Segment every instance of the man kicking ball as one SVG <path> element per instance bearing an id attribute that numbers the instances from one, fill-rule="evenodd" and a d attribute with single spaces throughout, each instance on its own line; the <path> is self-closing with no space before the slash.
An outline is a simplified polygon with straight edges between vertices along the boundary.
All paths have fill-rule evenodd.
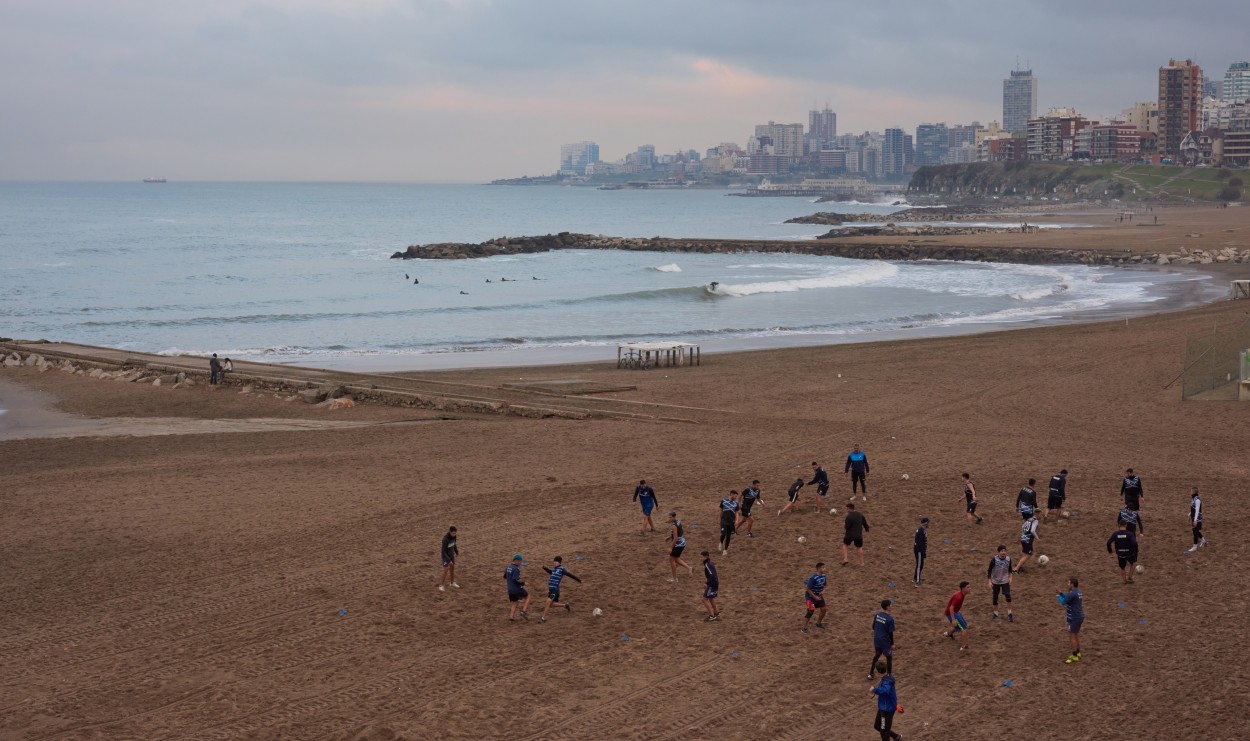
<path id="1" fill-rule="evenodd" d="M 827 613 L 826 605 L 823 595 L 826 584 L 825 563 L 817 562 L 815 566 L 815 573 L 805 581 L 805 592 L 806 614 L 802 633 L 808 634 L 812 616 L 819 609 L 819 615 L 816 622 L 816 628 L 825 629 L 823 621 Z"/>
<path id="2" fill-rule="evenodd" d="M 542 614 L 539 620 L 539 624 L 545 623 L 548 612 L 552 606 L 563 607 L 566 611 L 571 611 L 570 603 L 560 603 L 560 586 L 562 579 L 566 576 L 580 583 L 582 581 L 562 566 L 562 556 L 555 556 L 551 567 L 543 567 L 543 570 L 549 574 L 548 592 L 547 601 Z"/>

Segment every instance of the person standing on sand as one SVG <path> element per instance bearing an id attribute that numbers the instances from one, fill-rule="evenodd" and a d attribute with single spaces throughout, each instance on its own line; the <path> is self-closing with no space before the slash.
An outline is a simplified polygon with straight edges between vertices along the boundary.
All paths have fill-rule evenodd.
<path id="1" fill-rule="evenodd" d="M 562 579 L 566 576 L 580 583 L 582 581 L 562 566 L 562 556 L 555 556 L 551 567 L 543 567 L 544 571 L 549 574 L 548 593 L 543 613 L 539 620 L 539 624 L 545 623 L 548 612 L 552 606 L 563 607 L 567 613 L 571 611 L 570 603 L 560 603 L 560 586 Z"/>
<path id="2" fill-rule="evenodd" d="M 1049 514 L 1059 514 L 1064 506 L 1066 495 L 1066 477 L 1068 473 L 1067 469 L 1063 469 L 1058 473 L 1050 478 L 1048 492 L 1048 501 L 1047 512 L 1043 519 L 1048 519 Z"/>
<path id="3" fill-rule="evenodd" d="M 780 516 L 793 507 L 797 507 L 796 511 L 801 510 L 801 505 L 798 505 L 799 493 L 805 484 L 802 478 L 798 478 L 790 486 L 788 492 L 788 503 L 782 508 L 778 510 L 777 515 Z"/>
<path id="4" fill-rule="evenodd" d="M 1067 592 L 1062 592 L 1057 595 L 1059 603 L 1065 607 L 1066 613 L 1066 620 L 1072 653 L 1065 661 L 1069 665 L 1080 661 L 1082 657 L 1079 635 L 1085 617 L 1082 604 L 1083 596 L 1078 587 L 1078 578 L 1070 577 L 1068 584 L 1069 588 Z"/>
<path id="5" fill-rule="evenodd" d="M 1122 581 L 1127 584 L 1133 582 L 1134 567 L 1137 561 L 1137 554 L 1138 546 L 1135 534 L 1131 531 L 1121 522 L 1119 528 L 1111 534 L 1107 542 L 1108 553 L 1114 552 L 1117 557 L 1122 576 Z"/>
<path id="6" fill-rule="evenodd" d="M 705 576 L 705 588 L 703 594 L 703 603 L 708 613 L 707 622 L 715 621 L 720 619 L 720 613 L 715 601 L 718 597 L 719 583 L 717 570 L 711 559 L 708 551 L 704 549 L 701 553 L 703 560 L 703 568 Z"/>
<path id="7" fill-rule="evenodd" d="M 213 353 L 209 362 L 210 376 L 209 385 L 217 385 L 219 381 L 219 377 L 221 372 L 221 364 L 216 353 Z"/>
<path id="8" fill-rule="evenodd" d="M 647 483 L 645 479 L 640 481 L 634 492 L 633 501 L 639 502 L 642 510 L 642 529 L 639 534 L 644 536 L 647 531 L 655 532 L 655 529 L 651 519 L 651 513 L 658 500 L 653 489 Z"/>
<path id="9" fill-rule="evenodd" d="M 720 541 L 721 555 L 726 556 L 728 555 L 732 535 L 736 533 L 736 524 L 739 506 L 737 490 L 731 490 L 728 497 L 721 500 L 720 507 Z"/>
<path id="10" fill-rule="evenodd" d="M 442 566 L 442 572 L 437 587 L 440 592 L 445 591 L 445 584 L 450 583 L 452 587 L 458 589 L 460 585 L 455 580 L 455 563 L 458 555 L 457 530 L 455 526 L 451 526 L 443 538 L 440 551 Z"/>
<path id="11" fill-rule="evenodd" d="M 746 524 L 747 530 L 746 537 L 753 538 L 753 521 L 752 508 L 757 502 L 762 504 L 762 494 L 759 480 L 753 480 L 752 485 L 743 492 L 737 525 L 740 528 L 742 524 Z"/>
<path id="12" fill-rule="evenodd" d="M 687 542 L 684 537 L 684 529 L 681 522 L 677 518 L 676 512 L 671 512 L 667 514 L 670 527 L 670 534 L 666 541 L 672 543 L 669 553 L 672 576 L 668 581 L 672 582 L 676 581 L 678 565 L 686 568 L 689 574 L 694 570 L 680 558 Z"/>
<path id="13" fill-rule="evenodd" d="M 1025 520 L 1031 517 L 1038 508 L 1037 495 L 1034 488 L 1036 481 L 1032 478 L 1028 478 L 1028 484 L 1021 489 L 1017 496 L 1016 505 L 1017 510 Z"/>
<path id="14" fill-rule="evenodd" d="M 1140 501 L 1143 495 L 1143 489 L 1141 480 L 1139 476 L 1135 474 L 1133 468 L 1128 468 L 1122 482 L 1121 493 L 1124 499 L 1124 503 L 1126 508 L 1135 512 L 1140 509 Z"/>
<path id="15" fill-rule="evenodd" d="M 943 636 L 953 639 L 957 633 L 961 640 L 961 651 L 966 651 L 968 647 L 968 627 L 966 619 L 962 615 L 961 609 L 966 596 L 971 590 L 970 583 L 962 580 L 959 584 L 959 589 L 949 600 L 944 612 L 945 617 L 950 625 L 950 629 L 943 632 Z"/>
<path id="16" fill-rule="evenodd" d="M 1022 551 L 1022 558 L 1012 573 L 1017 573 L 1023 570 L 1025 563 L 1030 559 L 1033 554 L 1035 541 L 1040 537 L 1037 532 L 1038 524 L 1036 517 L 1031 515 L 1022 523 L 1020 539 Z"/>
<path id="17" fill-rule="evenodd" d="M 893 600 L 883 599 L 880 603 L 881 608 L 874 616 L 873 624 L 874 656 L 870 665 L 869 681 L 875 681 L 874 668 L 879 666 L 878 659 L 885 657 L 886 667 L 884 674 L 892 674 L 892 658 L 894 643 L 895 622 L 890 612 Z"/>
<path id="18" fill-rule="evenodd" d="M 525 588 L 525 582 L 521 577 L 521 566 L 523 562 L 522 554 L 515 554 L 511 562 L 506 568 L 504 576 L 507 588 L 510 605 L 509 622 L 515 622 L 517 612 L 519 607 L 521 617 L 528 621 L 528 610 L 530 602 L 530 596 Z"/>
<path id="19" fill-rule="evenodd" d="M 929 524 L 929 518 L 922 518 L 914 536 L 914 544 L 913 548 L 915 559 L 914 587 L 919 588 L 922 584 L 922 574 L 927 554 L 927 528 Z"/>
<path id="20" fill-rule="evenodd" d="M 870 470 L 869 464 L 866 454 L 861 449 L 859 445 L 854 445 L 852 451 L 848 456 L 844 468 L 844 475 L 849 473 L 851 477 L 853 497 L 857 490 L 857 483 L 861 494 L 861 501 L 866 501 L 867 488 L 866 483 L 866 478 Z"/>
<path id="21" fill-rule="evenodd" d="M 864 533 L 871 528 L 862 513 L 856 511 L 854 502 L 848 502 L 847 507 L 849 511 L 844 522 L 845 529 L 843 541 L 843 567 L 849 563 L 849 548 L 853 543 L 857 550 L 860 566 L 864 565 L 863 543 Z"/>
<path id="22" fill-rule="evenodd" d="M 822 630 L 826 628 L 823 621 L 827 613 L 827 609 L 823 594 L 827 580 L 824 562 L 817 562 L 815 566 L 815 573 L 805 581 L 805 595 L 806 613 L 804 623 L 801 632 L 808 635 L 813 614 L 819 609 L 819 615 L 816 622 L 816 627 Z"/>
<path id="23" fill-rule="evenodd" d="M 875 667 L 882 676 L 880 684 L 870 689 L 870 694 L 876 696 L 878 707 L 873 728 L 880 733 L 881 741 L 901 741 L 901 735 L 892 731 L 892 724 L 894 716 L 898 709 L 898 703 L 894 677 L 887 670 L 885 662 L 878 662 Z"/>
<path id="24" fill-rule="evenodd" d="M 1204 515 L 1201 501 L 1197 487 L 1191 487 L 1191 496 L 1189 512 L 1189 522 L 1192 528 L 1193 540 L 1193 545 L 1186 551 L 1191 554 L 1198 549 L 1207 545 L 1207 541 L 1203 535 L 1202 531 L 1203 519 Z"/>
<path id="25" fill-rule="evenodd" d="M 1007 622 L 1015 622 L 1011 606 L 1012 601 L 1011 590 L 1012 576 L 1013 572 L 1011 559 L 1006 545 L 999 545 L 997 551 L 997 555 L 992 558 L 987 569 L 987 582 L 992 591 L 992 620 L 999 620 L 998 603 L 1000 593 L 1004 596 L 1007 604 Z"/>
<path id="26" fill-rule="evenodd" d="M 976 524 L 981 524 L 983 517 L 976 515 L 977 503 L 975 488 L 970 479 L 970 474 L 964 471 L 961 475 L 963 482 L 963 497 L 966 503 L 966 517 L 969 525 Z"/>

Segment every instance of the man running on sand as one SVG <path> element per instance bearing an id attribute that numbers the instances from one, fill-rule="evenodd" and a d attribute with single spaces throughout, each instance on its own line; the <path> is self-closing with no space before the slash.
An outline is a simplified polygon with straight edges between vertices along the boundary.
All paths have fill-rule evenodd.
<path id="1" fill-rule="evenodd" d="M 915 559 L 914 586 L 919 589 L 922 585 L 922 574 L 927 554 L 927 528 L 929 524 L 929 518 L 922 518 L 914 536 L 914 544 L 913 548 Z"/>
<path id="2" fill-rule="evenodd" d="M 815 566 L 815 573 L 805 581 L 805 595 L 806 613 L 804 623 L 801 632 L 808 635 L 812 617 L 816 610 L 820 610 L 816 623 L 816 628 L 825 629 L 823 621 L 827 613 L 827 609 L 823 594 L 826 585 L 827 577 L 825 573 L 825 563 L 817 562 Z"/>
<path id="3" fill-rule="evenodd" d="M 874 669 L 878 664 L 878 659 L 884 657 L 886 662 L 885 674 L 892 674 L 892 658 L 894 643 L 895 622 L 890 612 L 893 600 L 883 599 L 880 603 L 881 608 L 874 616 L 873 626 L 874 642 L 874 656 L 870 665 L 869 681 L 875 680 Z"/>
<path id="4" fill-rule="evenodd" d="M 843 558 L 842 565 L 847 565 L 849 561 L 849 547 L 853 544 L 857 549 L 860 566 L 864 566 L 863 540 L 864 534 L 870 527 L 863 514 L 855 510 L 854 502 L 848 502 L 847 507 L 849 511 L 845 519 L 845 531 L 843 541 Z"/>
<path id="5" fill-rule="evenodd" d="M 966 596 L 971 590 L 970 583 L 962 580 L 959 584 L 959 590 L 951 596 L 945 609 L 944 615 L 951 627 L 942 634 L 953 639 L 957 633 L 961 640 L 961 652 L 968 649 L 968 627 L 966 619 L 962 615 L 961 610 Z"/>
<path id="6" fill-rule="evenodd" d="M 705 577 L 705 589 L 703 593 L 703 603 L 708 613 L 707 621 L 715 621 L 720 619 L 720 612 L 715 601 L 718 597 L 719 583 L 717 570 L 711 559 L 708 551 L 704 549 L 701 553 L 703 560 L 703 566 Z"/>
<path id="7" fill-rule="evenodd" d="M 814 461 L 811 464 L 814 472 L 813 479 L 806 484 L 809 485 L 816 484 L 818 499 L 816 503 L 822 507 L 826 499 L 829 488 L 829 482 L 828 475 L 824 468 L 818 462 Z"/>
<path id="8" fill-rule="evenodd" d="M 746 524 L 747 531 L 746 537 L 753 538 L 752 528 L 754 519 L 752 513 L 752 508 L 757 503 L 763 503 L 759 480 L 754 480 L 751 486 L 743 491 L 737 526 L 741 527 L 742 524 Z"/>
<path id="9" fill-rule="evenodd" d="M 975 488 L 970 479 L 970 474 L 964 471 L 961 475 L 963 486 L 963 492 L 962 496 L 965 500 L 966 506 L 966 518 L 969 524 L 981 524 L 983 517 L 976 515 L 977 503 Z"/>
<path id="10" fill-rule="evenodd" d="M 684 529 L 681 522 L 677 518 L 676 512 L 671 512 L 667 514 L 670 527 L 670 534 L 665 541 L 673 543 L 669 552 L 672 575 L 667 581 L 676 582 L 677 570 L 679 565 L 687 569 L 688 573 L 692 573 L 693 569 L 680 558 L 687 542 L 684 537 Z"/>
<path id="11" fill-rule="evenodd" d="M 562 564 L 562 556 L 555 556 L 551 567 L 543 567 L 543 570 L 549 574 L 548 593 L 546 604 L 539 620 L 539 624 L 545 623 L 548 612 L 552 606 L 563 607 L 567 612 L 571 611 L 570 603 L 560 603 L 560 582 L 566 576 L 580 583 L 580 579 L 567 570 Z"/>
<path id="12" fill-rule="evenodd" d="M 647 484 L 646 480 L 641 480 L 636 488 L 633 496 L 633 500 L 639 502 L 642 510 L 642 528 L 640 535 L 644 534 L 648 531 L 654 532 L 655 528 L 651 519 L 651 514 L 655 505 L 658 504 L 658 500 L 652 487 Z"/>
<path id="13" fill-rule="evenodd" d="M 443 538 L 440 551 L 442 566 L 442 572 L 437 587 L 440 592 L 445 591 L 445 584 L 450 583 L 453 588 L 460 588 L 455 579 L 455 562 L 458 555 L 457 536 L 457 530 L 455 526 L 451 526 Z"/>
<path id="14" fill-rule="evenodd" d="M 1189 512 L 1189 523 L 1192 529 L 1193 539 L 1193 545 L 1186 551 L 1191 554 L 1198 549 L 1207 545 L 1207 541 L 1203 535 L 1202 530 L 1204 514 L 1202 504 L 1197 487 L 1191 487 L 1191 496 Z"/>
<path id="15" fill-rule="evenodd" d="M 798 502 L 800 490 L 804 487 L 805 484 L 802 478 L 798 478 L 791 485 L 788 490 L 788 503 L 783 508 L 779 509 L 777 515 L 780 516 L 793 507 L 797 511 L 801 511 L 801 506 Z"/>
<path id="16" fill-rule="evenodd" d="M 866 478 L 869 473 L 870 468 L 866 453 L 862 451 L 859 445 L 855 445 L 852 451 L 848 456 L 844 468 L 844 475 L 850 473 L 852 484 L 852 497 L 856 493 L 857 485 L 862 495 L 860 501 L 866 501 Z"/>
<path id="17" fill-rule="evenodd" d="M 720 507 L 720 543 L 721 555 L 727 556 L 732 535 L 736 533 L 736 524 L 739 507 L 738 494 L 737 490 L 731 490 L 728 497 L 721 500 Z"/>

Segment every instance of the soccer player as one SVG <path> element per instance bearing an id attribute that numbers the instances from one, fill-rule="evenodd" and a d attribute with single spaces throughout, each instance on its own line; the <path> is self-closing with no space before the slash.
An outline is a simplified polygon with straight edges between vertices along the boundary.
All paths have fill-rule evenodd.
<path id="1" fill-rule="evenodd" d="M 740 505 L 737 490 L 731 490 L 728 497 L 721 500 L 720 507 L 720 539 L 721 555 L 727 556 L 732 535 L 736 533 L 736 524 L 737 516 Z"/>
<path id="2" fill-rule="evenodd" d="M 445 586 L 449 581 L 453 588 L 460 588 L 455 579 L 455 563 L 458 552 L 456 527 L 451 526 L 442 539 L 441 550 L 442 572 L 437 587 L 440 592 L 445 591 Z"/>
<path id="3" fill-rule="evenodd" d="M 703 560 L 703 568 L 705 576 L 705 589 L 703 595 L 703 603 L 708 613 L 706 621 L 712 622 L 720 619 L 720 613 L 715 601 L 718 596 L 719 583 L 717 570 L 711 559 L 708 551 L 704 549 L 701 553 Z"/>
<path id="4" fill-rule="evenodd" d="M 1122 482 L 1121 494 L 1123 495 L 1126 508 L 1135 512 L 1140 509 L 1140 500 L 1144 496 L 1142 484 L 1140 477 L 1134 473 L 1134 468 L 1128 468 Z"/>
<path id="5" fill-rule="evenodd" d="M 943 632 L 943 635 L 953 639 L 957 632 L 961 638 L 961 652 L 968 649 L 968 625 L 961 612 L 965 597 L 971 590 L 970 583 L 962 580 L 959 584 L 959 591 L 953 594 L 945 608 L 944 615 L 951 626 L 949 630 Z"/>
<path id="6" fill-rule="evenodd" d="M 788 502 L 783 508 L 779 509 L 777 515 L 779 516 L 793 507 L 801 509 L 801 505 L 798 504 L 799 493 L 805 484 L 802 478 L 798 478 L 791 485 L 788 490 Z"/>
<path id="7" fill-rule="evenodd" d="M 530 600 L 530 596 L 525 588 L 525 582 L 521 577 L 521 566 L 523 559 L 522 554 L 515 554 L 511 562 L 506 568 L 504 576 L 506 584 L 510 605 L 509 622 L 515 622 L 516 614 L 519 606 L 521 617 L 528 620 L 528 611 Z"/>
<path id="8" fill-rule="evenodd" d="M 1078 579 L 1074 577 L 1069 577 L 1069 591 L 1057 594 L 1060 604 L 1066 607 L 1066 619 L 1072 652 L 1064 663 L 1071 664 L 1078 662 L 1082 658 L 1082 654 L 1079 640 L 1079 633 L 1083 623 L 1084 615 L 1082 604 L 1082 594 L 1078 587 Z"/>
<path id="9" fill-rule="evenodd" d="M 884 657 L 886 661 L 886 669 L 883 674 L 892 674 L 892 657 L 894 642 L 895 621 L 890 612 L 893 600 L 883 599 L 880 603 L 881 609 L 874 616 L 873 624 L 874 646 L 874 656 L 870 665 L 869 681 L 875 680 L 874 669 L 878 664 L 878 659 Z"/>
<path id="10" fill-rule="evenodd" d="M 913 550 L 915 558 L 914 587 L 919 588 L 922 584 L 922 573 L 927 553 L 927 528 L 929 524 L 929 518 L 922 518 L 914 536 L 914 541 Z"/>
<path id="11" fill-rule="evenodd" d="M 1031 517 L 1037 508 L 1037 495 L 1034 486 L 1036 482 L 1034 478 L 1028 478 L 1028 485 L 1022 488 L 1018 494 L 1016 502 L 1017 511 L 1021 514 L 1024 519 Z"/>
<path id="12" fill-rule="evenodd" d="M 1207 546 L 1207 541 L 1202 533 L 1203 517 L 1202 504 L 1197 487 L 1191 487 L 1191 496 L 1189 512 L 1189 519 L 1193 535 L 1193 545 L 1186 551 L 1193 554 L 1198 548 Z"/>
<path id="13" fill-rule="evenodd" d="M 684 537 L 684 529 L 681 522 L 677 518 L 676 512 L 671 512 L 667 514 L 670 527 L 670 534 L 665 542 L 671 541 L 672 545 L 669 554 L 672 577 L 667 580 L 671 582 L 676 581 L 678 565 L 687 569 L 688 573 L 692 573 L 693 569 L 680 558 L 687 542 Z"/>
<path id="14" fill-rule="evenodd" d="M 1015 622 L 1011 606 L 1012 562 L 1006 545 L 999 545 L 997 551 L 997 555 L 992 558 L 987 569 L 987 582 L 992 591 L 993 620 L 999 619 L 998 605 L 1000 592 L 1004 597 L 1007 605 L 1007 622 Z"/>
<path id="15" fill-rule="evenodd" d="M 855 445 L 852 451 L 848 456 L 844 468 L 844 474 L 850 473 L 852 484 L 852 495 L 856 494 L 857 484 L 861 492 L 861 501 L 866 501 L 866 478 L 870 470 L 869 464 L 866 454 L 861 449 L 859 445 Z"/>
<path id="16" fill-rule="evenodd" d="M 566 576 L 580 583 L 580 579 L 567 570 L 562 564 L 562 556 L 555 556 L 551 567 L 543 567 L 543 570 L 549 574 L 548 593 L 546 604 L 539 620 L 539 624 L 545 623 L 549 609 L 553 606 L 564 607 L 567 612 L 572 610 L 570 604 L 560 602 L 560 582 Z"/>
<path id="17" fill-rule="evenodd" d="M 963 486 L 963 495 L 966 505 L 966 518 L 969 524 L 981 524 L 983 517 L 976 515 L 977 503 L 975 488 L 970 479 L 970 475 L 966 472 L 961 474 Z"/>
<path id="18" fill-rule="evenodd" d="M 808 485 L 817 484 L 817 493 L 818 497 L 817 504 L 822 507 L 826 500 L 829 488 L 829 482 L 828 475 L 824 468 L 817 462 L 813 460 L 812 465 L 814 472 L 813 479 L 806 484 Z"/>
<path id="19" fill-rule="evenodd" d="M 1047 513 L 1044 519 L 1048 519 L 1049 514 L 1059 514 L 1063 508 L 1066 497 L 1066 477 L 1068 473 L 1067 469 L 1062 469 L 1059 473 L 1051 477 L 1049 483 Z"/>
<path id="20" fill-rule="evenodd" d="M 1123 583 L 1133 583 L 1134 567 L 1137 561 L 1138 546 L 1135 534 L 1131 531 L 1121 521 L 1120 528 L 1113 532 L 1107 542 L 1107 549 L 1109 553 L 1115 551 L 1122 574 Z"/>
<path id="21" fill-rule="evenodd" d="M 1031 558 L 1034 548 L 1034 542 L 1041 538 L 1038 534 L 1038 523 L 1036 517 L 1030 514 L 1022 524 L 1021 531 L 1020 540 L 1023 556 L 1013 572 L 1016 573 L 1022 571 L 1025 564 Z"/>
<path id="22" fill-rule="evenodd" d="M 757 502 L 762 503 L 762 496 L 759 480 L 753 480 L 752 485 L 743 491 L 737 526 L 741 527 L 742 524 L 746 524 L 747 530 L 746 536 L 753 539 L 753 521 L 752 508 Z"/>
<path id="23" fill-rule="evenodd" d="M 1130 531 L 1144 535 L 1144 520 L 1140 513 L 1127 507 L 1123 507 L 1118 516 L 1118 521 L 1123 523 Z"/>
<path id="24" fill-rule="evenodd" d="M 871 528 L 863 514 L 855 510 L 854 502 L 848 502 L 847 507 L 849 511 L 845 519 L 845 531 L 843 541 L 843 558 L 842 565 L 847 565 L 849 561 L 849 547 L 853 544 L 857 549 L 860 565 L 864 566 L 863 541 L 864 533 Z"/>
<path id="25" fill-rule="evenodd" d="M 874 729 L 880 733 L 881 741 L 901 741 L 901 735 L 892 731 L 892 724 L 893 718 L 898 708 L 898 704 L 894 676 L 886 671 L 887 667 L 884 663 L 878 663 L 875 668 L 883 675 L 880 684 L 876 687 L 871 688 L 870 693 L 877 696 L 878 708 L 874 723 Z"/>
<path id="26" fill-rule="evenodd" d="M 827 613 L 826 604 L 823 595 L 826 584 L 825 563 L 817 562 L 815 566 L 815 573 L 805 581 L 805 592 L 806 614 L 804 624 L 801 632 L 808 635 L 811 619 L 816 610 L 820 610 L 816 623 L 816 628 L 825 629 L 823 621 Z"/>
<path id="27" fill-rule="evenodd" d="M 652 487 L 647 484 L 646 480 L 641 480 L 635 490 L 633 497 L 633 501 L 639 502 L 642 510 L 642 530 L 639 535 L 643 535 L 648 531 L 654 532 L 655 528 L 651 519 L 651 514 L 655 505 L 658 504 L 658 500 Z"/>

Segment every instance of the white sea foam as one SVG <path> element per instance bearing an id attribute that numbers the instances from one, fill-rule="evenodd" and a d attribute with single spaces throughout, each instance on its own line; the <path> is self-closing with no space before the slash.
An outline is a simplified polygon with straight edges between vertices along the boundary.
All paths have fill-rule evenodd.
<path id="1" fill-rule="evenodd" d="M 744 284 L 721 284 L 712 292 L 718 295 L 740 297 L 765 293 L 781 293 L 815 289 L 823 289 L 864 285 L 888 279 L 896 275 L 900 269 L 895 265 L 890 263 L 877 263 L 866 266 L 839 270 L 815 277 Z"/>
<path id="2" fill-rule="evenodd" d="M 670 263 L 668 264 L 662 265 L 649 268 L 650 270 L 667 273 L 679 273 L 683 271 L 680 266 L 674 263 Z"/>

